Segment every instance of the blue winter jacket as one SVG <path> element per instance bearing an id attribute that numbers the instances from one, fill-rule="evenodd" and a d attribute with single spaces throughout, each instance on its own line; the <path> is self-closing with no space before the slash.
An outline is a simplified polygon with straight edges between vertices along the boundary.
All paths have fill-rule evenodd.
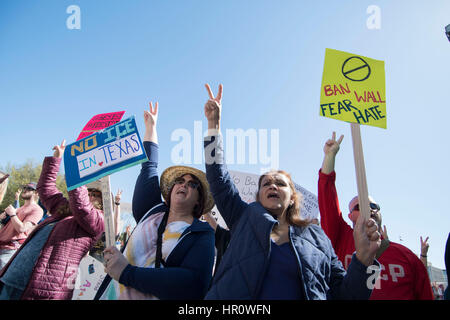
<path id="1" fill-rule="evenodd" d="M 233 183 L 224 163 L 222 136 L 206 136 L 205 141 L 206 174 L 216 204 L 220 212 L 231 232 L 231 240 L 213 279 L 211 287 L 207 294 L 205 299 L 255 299 L 259 296 L 268 266 L 271 248 L 270 233 L 277 222 L 258 201 L 248 204 L 241 199 L 237 189 Z M 343 299 L 369 299 L 371 292 L 367 285 L 367 281 L 371 273 L 367 273 L 367 269 L 354 255 L 351 263 L 346 273 L 336 255 L 329 239 L 319 226 L 312 224 L 306 227 L 290 227 L 289 237 L 290 243 L 296 254 L 302 279 L 304 297 L 308 300 Z M 379 265 L 375 260 L 374 264 Z"/>
<path id="2" fill-rule="evenodd" d="M 193 222 L 182 234 L 179 241 L 167 258 L 163 268 L 146 268 L 129 265 L 123 270 L 118 283 L 134 288 L 140 292 L 152 294 L 160 299 L 193 300 L 203 299 L 211 281 L 214 258 L 214 231 L 209 224 L 194 218 Z M 144 220 L 152 215 L 163 211 L 167 212 L 169 208 L 162 202 L 157 170 L 158 156 L 158 145 L 151 142 L 143 142 L 149 161 L 143 163 L 142 168 L 137 180 L 133 196 L 132 208 L 134 217 L 137 223 Z M 107 276 L 98 291 L 95 298 L 99 299 L 112 278 Z"/>

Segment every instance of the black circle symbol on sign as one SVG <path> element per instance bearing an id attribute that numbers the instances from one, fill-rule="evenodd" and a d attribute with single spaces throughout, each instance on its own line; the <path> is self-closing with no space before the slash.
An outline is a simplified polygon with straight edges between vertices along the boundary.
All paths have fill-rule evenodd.
<path id="1" fill-rule="evenodd" d="M 361 58 L 357 56 L 353 56 L 345 60 L 342 66 L 342 73 L 344 76 L 346 78 L 353 81 L 363 81 L 365 80 L 369 77 L 371 73 L 371 69 L 369 65 L 366 61 Z M 347 70 L 344 71 L 345 67 L 348 63 Z M 356 73 L 355 72 L 359 70 L 361 70 L 360 72 Z"/>

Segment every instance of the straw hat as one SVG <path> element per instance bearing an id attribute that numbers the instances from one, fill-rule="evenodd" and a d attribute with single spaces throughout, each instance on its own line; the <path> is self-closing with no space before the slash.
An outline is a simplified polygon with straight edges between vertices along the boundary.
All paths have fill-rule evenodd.
<path id="1" fill-rule="evenodd" d="M 210 191 L 208 182 L 207 181 L 205 173 L 197 169 L 191 167 L 183 166 L 173 166 L 164 170 L 161 176 L 160 181 L 160 187 L 162 195 L 165 201 L 169 203 L 170 197 L 170 191 L 173 186 L 175 178 L 181 177 L 187 174 L 194 176 L 199 180 L 202 186 L 204 203 L 204 208 L 203 213 L 210 211 L 214 206 L 214 200 Z"/>

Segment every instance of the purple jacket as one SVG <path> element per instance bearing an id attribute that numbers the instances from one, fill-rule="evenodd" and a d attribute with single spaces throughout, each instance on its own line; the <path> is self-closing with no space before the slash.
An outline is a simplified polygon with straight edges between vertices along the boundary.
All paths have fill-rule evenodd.
<path id="1" fill-rule="evenodd" d="M 37 299 L 71 299 L 75 285 L 79 264 L 81 260 L 100 237 L 104 229 L 103 211 L 94 208 L 89 200 L 87 189 L 83 186 L 69 192 L 69 200 L 67 200 L 57 188 L 55 184 L 60 165 L 61 159 L 53 157 L 45 157 L 42 170 L 37 187 L 40 199 L 51 215 L 34 229 L 22 246 L 17 251 L 6 266 L 0 271 L 0 278 L 8 268 L 11 262 L 25 244 L 32 240 L 35 233 L 39 231 L 45 225 L 57 221 L 46 242 L 35 265 L 28 283 L 21 298 L 26 300 Z M 68 206 L 70 211 L 66 216 L 58 210 L 62 206 Z"/>

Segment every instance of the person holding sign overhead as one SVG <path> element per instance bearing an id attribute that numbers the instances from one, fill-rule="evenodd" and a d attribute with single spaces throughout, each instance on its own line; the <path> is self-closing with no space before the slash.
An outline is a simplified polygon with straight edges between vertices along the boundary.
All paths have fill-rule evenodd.
<path id="1" fill-rule="evenodd" d="M 422 299 L 432 299 L 432 292 L 427 272 L 423 264 L 411 250 L 399 244 L 384 238 L 376 256 L 381 265 L 381 273 L 376 283 L 371 296 L 371 300 L 390 300 L 409 299 L 413 300 Z M 333 132 L 331 139 L 327 140 L 324 147 L 324 157 L 321 169 L 319 170 L 318 193 L 319 208 L 321 216 L 321 226 L 330 239 L 336 252 L 346 269 L 351 267 L 348 264 L 355 249 L 355 244 L 353 240 L 354 229 L 357 228 L 358 219 L 360 212 L 358 196 L 354 197 L 349 203 L 349 218 L 353 224 L 353 229 L 344 221 L 340 208 L 335 184 L 336 174 L 334 170 L 335 166 L 335 159 L 343 139 L 343 134 L 337 141 L 335 132 Z M 377 224 L 378 232 L 382 233 L 382 221 L 380 207 L 373 198 L 369 196 L 370 216 Z"/>
<path id="2" fill-rule="evenodd" d="M 83 186 L 69 191 L 69 199 L 64 198 L 63 194 L 56 188 L 56 179 L 61 161 L 65 148 L 65 140 L 59 145 L 53 147 L 54 153 L 52 157 L 45 157 L 40 177 L 37 186 L 39 196 L 43 204 L 52 215 L 39 224 L 33 231 L 4 268 L 0 271 L 0 300 L 17 300 L 46 299 L 71 300 L 80 262 L 100 236 L 104 229 L 103 212 L 90 201 L 87 188 Z"/>
<path id="3" fill-rule="evenodd" d="M 220 84 L 218 94 L 215 98 L 208 84 L 206 87 L 210 96 L 204 107 L 205 115 L 208 121 L 208 135 L 205 139 L 206 174 L 215 202 L 231 233 L 231 240 L 216 273 L 206 299 L 283 299 L 287 300 L 368 299 L 371 293 L 367 285 L 368 278 L 367 267 L 378 262 L 374 261 L 375 253 L 379 246 L 379 234 L 376 229 L 375 222 L 371 219 L 365 223 L 361 218 L 355 232 L 356 252 L 347 273 L 343 268 L 336 255 L 328 238 L 320 227 L 300 218 L 300 202 L 290 175 L 282 170 L 268 172 L 259 178 L 257 197 L 255 202 L 249 204 L 243 201 L 227 170 L 224 160 L 222 137 L 220 133 L 221 103 L 223 88 Z"/>
<path id="4" fill-rule="evenodd" d="M 159 184 L 157 171 L 158 157 L 158 143 L 156 126 L 158 115 L 158 102 L 154 108 L 150 102 L 150 110 L 144 112 L 144 120 L 146 129 L 143 141 L 145 150 L 149 160 L 143 163 L 141 171 L 136 182 L 132 203 L 133 213 L 137 225 L 124 248 L 123 254 L 115 247 L 109 247 L 104 251 L 105 269 L 108 275 L 94 298 L 110 300 L 121 299 L 129 300 L 162 299 L 203 299 L 211 280 L 214 260 L 214 230 L 205 222 L 199 220 L 202 214 L 211 210 L 214 204 L 205 175 L 201 170 L 183 166 L 170 167 L 163 171 Z M 161 202 L 161 194 L 165 201 Z"/>

